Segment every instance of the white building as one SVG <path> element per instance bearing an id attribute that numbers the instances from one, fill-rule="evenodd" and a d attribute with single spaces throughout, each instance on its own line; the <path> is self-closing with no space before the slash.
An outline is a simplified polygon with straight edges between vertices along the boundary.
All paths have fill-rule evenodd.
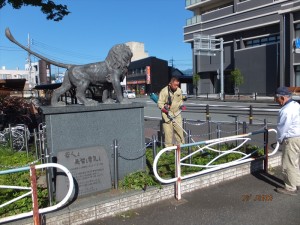
<path id="1" fill-rule="evenodd" d="M 144 43 L 140 42 L 127 42 L 126 44 L 131 50 L 133 54 L 133 56 L 131 60 L 131 61 L 135 61 L 145 58 L 149 57 L 148 51 L 147 53 L 145 50 Z"/>
<path id="2" fill-rule="evenodd" d="M 133 57 L 131 58 L 131 62 L 135 61 L 149 57 L 148 51 L 147 53 L 145 50 L 144 43 L 140 42 L 127 42 L 126 44 L 131 50 L 133 54 Z M 122 82 L 121 81 L 121 86 L 126 87 L 126 76 Z"/>

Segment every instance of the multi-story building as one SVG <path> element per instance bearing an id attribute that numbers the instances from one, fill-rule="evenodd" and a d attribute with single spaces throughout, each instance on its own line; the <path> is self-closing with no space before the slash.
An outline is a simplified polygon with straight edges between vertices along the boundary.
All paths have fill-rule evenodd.
<path id="1" fill-rule="evenodd" d="M 137 60 L 131 63 L 129 67 L 127 78 L 127 89 L 134 90 L 138 94 L 148 94 L 152 92 L 159 92 L 161 88 L 168 84 L 169 80 L 169 74 L 168 61 L 164 60 L 154 57 L 148 57 L 143 59 Z"/>
<path id="2" fill-rule="evenodd" d="M 200 93 L 220 93 L 220 52 L 215 52 L 217 56 L 207 56 L 198 54 L 194 54 L 194 35 L 209 35 L 218 40 L 223 39 L 223 56 L 225 93 L 233 93 L 233 86 L 229 76 L 231 71 L 237 68 L 241 70 L 244 82 L 240 87 L 240 93 L 251 93 L 256 92 L 262 94 L 273 94 L 276 88 L 283 85 L 288 86 L 300 86 L 300 0 L 185 0 L 186 4 L 185 9 L 193 12 L 194 16 L 187 20 L 184 30 L 184 39 L 186 43 L 190 43 L 193 51 L 193 70 L 200 75 Z"/>
<path id="3" fill-rule="evenodd" d="M 50 81 L 50 64 L 42 60 L 37 61 L 39 62 L 31 63 L 31 67 L 30 68 L 29 64 L 25 64 L 25 70 L 18 70 L 20 69 L 13 70 L 8 70 L 3 66 L 0 70 L 0 80 L 3 80 L 3 83 L 10 84 L 11 90 L 14 90 L 14 85 L 17 86 L 17 80 L 21 80 L 20 81 L 24 80 L 26 81 L 24 86 L 21 91 L 26 92 L 24 96 L 29 96 L 33 93 L 31 91 L 36 85 L 41 84 L 49 83 Z M 22 86 L 18 86 L 18 91 L 21 87 Z M 12 81 L 15 80 L 16 82 Z"/>

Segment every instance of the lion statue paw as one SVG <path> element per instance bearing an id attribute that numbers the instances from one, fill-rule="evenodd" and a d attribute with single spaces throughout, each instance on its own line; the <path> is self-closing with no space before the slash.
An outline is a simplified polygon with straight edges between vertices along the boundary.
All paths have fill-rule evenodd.
<path id="1" fill-rule="evenodd" d="M 127 99 L 123 98 L 122 102 L 121 100 L 120 103 L 121 104 L 131 104 L 133 102 L 131 102 Z"/>
<path id="2" fill-rule="evenodd" d="M 105 104 L 111 104 L 115 103 L 115 100 L 114 100 L 110 98 L 107 99 L 102 102 Z"/>
<path id="3" fill-rule="evenodd" d="M 85 102 L 84 105 L 87 106 L 97 106 L 99 103 L 97 101 L 93 100 L 89 100 Z"/>
<path id="4" fill-rule="evenodd" d="M 51 104 L 51 106 L 56 107 L 66 106 L 66 103 L 61 101 L 57 102 L 55 104 Z"/>

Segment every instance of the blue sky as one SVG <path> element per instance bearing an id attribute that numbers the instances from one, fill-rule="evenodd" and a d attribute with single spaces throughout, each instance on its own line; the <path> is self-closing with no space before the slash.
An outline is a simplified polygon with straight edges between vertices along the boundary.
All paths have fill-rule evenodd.
<path id="1" fill-rule="evenodd" d="M 24 7 L 18 10 L 14 10 L 9 4 L 0 10 L 0 67 L 4 66 L 8 69 L 24 69 L 27 57 L 27 53 L 11 42 L 5 36 L 5 28 L 9 27 L 15 39 L 27 46 L 28 33 L 32 40 L 31 49 L 57 61 L 76 64 L 84 64 L 104 60 L 109 50 L 113 45 L 130 41 L 144 42 L 146 51 L 151 55 L 168 61 L 172 59 L 175 67 L 183 70 L 192 68 L 192 52 L 189 44 L 183 42 L 183 29 L 186 19 L 192 17 L 192 13 L 185 9 L 185 0 L 63 0 L 54 2 L 59 3 L 66 4 L 71 13 L 59 22 L 47 20 L 45 15 L 38 8 L 32 7 Z M 32 62 L 39 60 L 37 58 L 31 57 Z"/>

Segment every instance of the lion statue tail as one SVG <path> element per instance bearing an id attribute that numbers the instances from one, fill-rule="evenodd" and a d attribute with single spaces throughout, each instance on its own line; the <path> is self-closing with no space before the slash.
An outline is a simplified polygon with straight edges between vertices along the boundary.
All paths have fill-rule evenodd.
<path id="1" fill-rule="evenodd" d="M 70 64 L 66 64 L 54 61 L 43 56 L 33 51 L 29 48 L 21 44 L 17 41 L 15 39 L 11 33 L 9 28 L 6 28 L 5 33 L 6 36 L 9 40 L 17 45 L 23 49 L 31 54 L 32 54 L 41 59 L 53 65 L 64 68 L 69 68 L 74 65 Z"/>

